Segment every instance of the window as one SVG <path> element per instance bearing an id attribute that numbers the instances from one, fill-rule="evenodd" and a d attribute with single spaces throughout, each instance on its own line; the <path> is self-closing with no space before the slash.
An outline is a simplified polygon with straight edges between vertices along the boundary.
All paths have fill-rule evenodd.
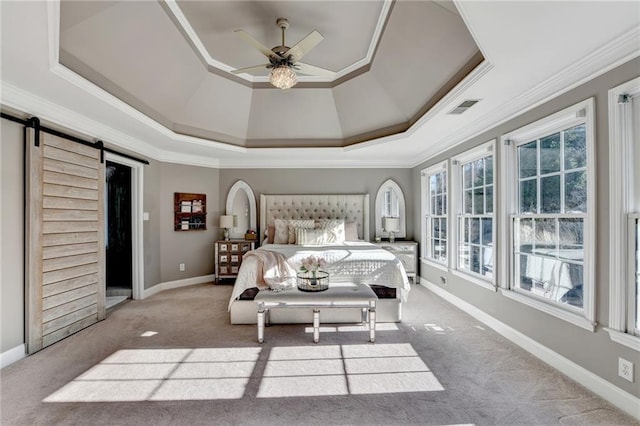
<path id="1" fill-rule="evenodd" d="M 511 133 L 503 138 L 507 144 L 505 155 L 511 185 L 506 195 L 510 201 L 511 225 L 509 290 L 535 302 L 529 303 L 561 317 L 576 319 L 575 323 L 592 330 L 595 313 L 593 274 L 593 218 L 594 214 L 593 149 L 593 101 L 589 100 L 572 107 Z"/>
<path id="2" fill-rule="evenodd" d="M 640 151 L 637 142 L 640 137 L 640 77 L 609 90 L 609 197 L 609 324 L 605 329 L 614 341 L 640 351 L 640 299 L 639 252 L 640 186 L 636 184 L 640 178 Z"/>
<path id="3" fill-rule="evenodd" d="M 518 213 L 514 218 L 515 258 L 515 285 L 518 289 L 527 291 L 552 301 L 583 308 L 584 222 L 587 211 L 586 152 L 586 129 L 583 123 L 518 146 Z"/>
<path id="4" fill-rule="evenodd" d="M 494 168 L 493 141 L 454 158 L 453 163 L 457 165 L 456 175 L 457 183 L 454 187 L 459 190 L 455 197 L 459 200 L 457 204 L 457 266 L 458 270 L 474 275 L 491 282 L 493 277 L 494 251 Z"/>
<path id="5" fill-rule="evenodd" d="M 447 164 L 446 161 L 423 171 L 422 183 L 424 222 L 423 241 L 427 242 L 423 245 L 424 256 L 426 259 L 435 261 L 439 263 L 446 264 L 448 259 L 448 252 L 447 247 L 448 241 L 447 210 Z"/>

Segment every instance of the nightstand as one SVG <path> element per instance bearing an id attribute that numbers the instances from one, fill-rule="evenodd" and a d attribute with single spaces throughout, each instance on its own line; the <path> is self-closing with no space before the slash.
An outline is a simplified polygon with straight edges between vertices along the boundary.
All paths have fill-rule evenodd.
<path id="1" fill-rule="evenodd" d="M 394 242 L 382 241 L 374 244 L 396 255 L 402 262 L 408 277 L 412 279 L 413 283 L 417 283 L 418 253 L 418 243 L 414 241 L 401 241 L 397 240 Z"/>
<path id="2" fill-rule="evenodd" d="M 215 249 L 214 259 L 215 267 L 215 278 L 217 283 L 221 279 L 232 278 L 236 278 L 245 253 L 255 248 L 255 241 L 241 240 L 221 240 L 214 243 Z"/>

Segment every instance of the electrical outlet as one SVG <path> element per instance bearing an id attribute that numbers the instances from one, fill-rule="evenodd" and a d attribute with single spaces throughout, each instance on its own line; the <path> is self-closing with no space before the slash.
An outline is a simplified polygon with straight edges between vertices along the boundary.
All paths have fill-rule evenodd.
<path id="1" fill-rule="evenodd" d="M 440 281 L 442 285 L 446 285 L 447 281 L 447 280 L 444 276 L 440 276 Z"/>
<path id="2" fill-rule="evenodd" d="M 185 271 L 185 264 L 183 263 L 182 262 L 179 266 L 179 271 Z"/>
<path id="3" fill-rule="evenodd" d="M 634 366 L 632 362 L 624 359 L 623 358 L 619 358 L 618 372 L 619 376 L 630 382 L 633 382 L 633 368 Z"/>

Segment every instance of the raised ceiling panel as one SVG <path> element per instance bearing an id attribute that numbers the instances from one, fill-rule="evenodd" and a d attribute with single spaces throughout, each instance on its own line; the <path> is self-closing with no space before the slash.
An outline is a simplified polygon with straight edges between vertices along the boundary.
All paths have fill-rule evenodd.
<path id="1" fill-rule="evenodd" d="M 314 30 L 318 31 L 326 38 L 305 57 L 304 62 L 323 67 L 336 72 L 366 57 L 384 1 L 368 1 L 218 1 L 212 2 L 178 1 L 178 5 L 209 53 L 211 57 L 234 68 L 240 68 L 266 63 L 266 58 L 234 33 L 235 29 L 243 29 L 269 48 L 281 45 L 281 32 L 275 21 L 281 17 L 287 18 L 291 26 L 286 31 L 286 45 L 290 47 Z M 266 75 L 266 71 L 255 75 Z M 353 31 L 356 24 L 358 31 Z"/>
<path id="2" fill-rule="evenodd" d="M 174 129 L 179 132 L 201 137 L 208 137 L 215 140 L 224 140 L 234 144 L 243 145 L 247 135 L 247 127 L 252 99 L 252 90 L 245 86 L 237 84 L 225 78 L 210 74 L 203 80 L 201 85 L 194 91 L 193 95 L 175 116 L 175 122 Z"/>
<path id="3" fill-rule="evenodd" d="M 159 111 L 162 115 L 170 118 L 177 107 L 184 105 L 208 73 L 161 7 L 155 2 L 121 2 L 94 15 L 61 32 L 60 48 L 85 64 L 101 76 L 84 75 L 86 79 L 108 81 L 148 106 L 150 110 Z M 66 8 L 73 8 L 75 2 L 63 2 L 61 13 L 64 14 Z"/>
<path id="4" fill-rule="evenodd" d="M 381 85 L 388 94 L 391 101 L 401 109 L 406 116 L 414 117 L 449 80 L 478 52 L 478 48 L 466 28 L 461 18 L 435 3 L 414 1 L 416 2 L 397 2 L 392 11 L 387 28 L 378 48 L 377 58 L 372 65 L 370 73 Z"/>
<path id="5" fill-rule="evenodd" d="M 118 1 L 73 1 L 73 6 L 69 0 L 62 0 L 60 3 L 61 7 L 60 26 L 60 31 L 62 32 L 67 30 L 97 14 L 101 13 L 106 9 L 114 6 L 118 4 Z"/>
<path id="6" fill-rule="evenodd" d="M 248 132 L 248 140 L 273 140 L 280 141 L 288 139 L 298 140 L 303 139 L 342 139 L 342 134 L 331 90 L 321 89 L 304 89 L 283 91 L 279 89 L 254 91 L 251 109 L 250 126 Z M 313 101 L 309 102 L 310 97 Z"/>
<path id="7" fill-rule="evenodd" d="M 409 118 L 389 95 L 381 84 L 368 73 L 333 88 L 333 92 L 343 134 L 345 138 L 352 138 L 359 135 L 398 124 L 407 122 Z"/>

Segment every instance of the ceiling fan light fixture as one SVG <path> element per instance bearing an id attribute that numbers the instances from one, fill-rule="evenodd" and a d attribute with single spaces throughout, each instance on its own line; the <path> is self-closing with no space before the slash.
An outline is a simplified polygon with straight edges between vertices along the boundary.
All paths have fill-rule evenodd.
<path id="1" fill-rule="evenodd" d="M 293 69 L 286 65 L 279 65 L 271 69 L 269 76 L 269 80 L 272 85 L 278 88 L 283 89 L 288 89 L 292 87 L 297 84 L 297 75 Z"/>

